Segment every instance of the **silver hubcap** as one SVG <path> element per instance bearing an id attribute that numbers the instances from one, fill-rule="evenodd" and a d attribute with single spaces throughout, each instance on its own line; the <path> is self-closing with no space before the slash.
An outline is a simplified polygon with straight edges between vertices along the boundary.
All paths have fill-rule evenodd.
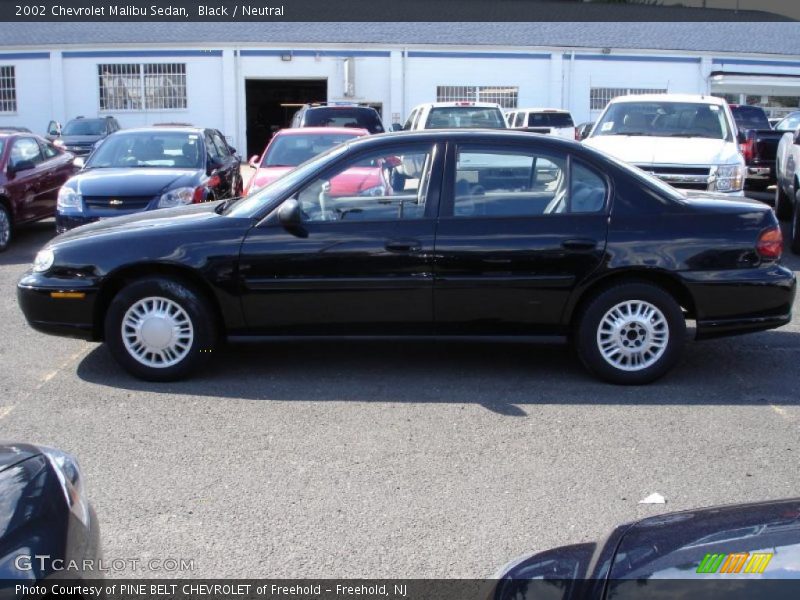
<path id="1" fill-rule="evenodd" d="M 638 371 L 649 367 L 659 360 L 665 351 L 669 340 L 669 328 L 664 314 L 655 306 L 647 302 L 636 300 L 631 300 L 617 304 L 604 315 L 597 330 L 597 344 L 603 358 L 613 367 L 626 371 Z"/>
<path id="2" fill-rule="evenodd" d="M 192 322 L 183 308 L 172 300 L 162 297 L 148 297 L 138 301 L 130 307 L 123 317 L 121 329 L 123 342 L 128 353 L 141 364 L 154 368 L 165 368 L 177 364 L 187 356 L 191 348 L 194 335 Z"/>
<path id="3" fill-rule="evenodd" d="M 0 210 L 0 246 L 4 246 L 8 243 L 10 236 L 10 223 L 7 212 L 4 210 Z"/>

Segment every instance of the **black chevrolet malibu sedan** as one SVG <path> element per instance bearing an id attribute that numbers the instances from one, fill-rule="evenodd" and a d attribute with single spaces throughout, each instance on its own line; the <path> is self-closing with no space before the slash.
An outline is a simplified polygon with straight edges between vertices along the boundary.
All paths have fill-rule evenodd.
<path id="1" fill-rule="evenodd" d="M 572 141 L 509 131 L 449 131 L 375 135 L 339 146 L 305 164 L 247 198 L 129 216 L 89 225 L 55 238 L 37 256 L 32 269 L 18 282 L 18 300 L 31 326 L 44 332 L 105 341 L 118 362 L 137 377 L 167 381 L 185 376 L 205 362 L 221 339 L 327 336 L 436 337 L 454 339 L 571 339 L 590 372 L 615 383 L 643 384 L 662 376 L 678 360 L 685 338 L 685 319 L 695 319 L 698 339 L 768 329 L 789 323 L 796 285 L 793 272 L 779 265 L 783 242 L 773 210 L 756 202 L 724 200 L 710 195 L 689 197 L 636 169 Z M 402 186 L 355 195 L 338 184 L 376 165 L 389 171 L 403 165 Z"/>
<path id="2" fill-rule="evenodd" d="M 5 592 L 13 591 L 16 583 L 34 584 L 55 579 L 99 578 L 103 574 L 96 569 L 100 566 L 99 528 L 95 514 L 87 498 L 80 469 L 73 457 L 59 450 L 25 444 L 0 444 L 0 597 L 6 597 Z"/>
<path id="3" fill-rule="evenodd" d="M 544 598 L 566 600 L 600 600 L 604 598 L 692 598 L 738 600 L 797 598 L 800 591 L 800 498 L 759 503 L 721 506 L 665 514 L 618 526 L 601 542 L 587 542 L 548 550 L 516 559 L 500 570 L 487 595 L 487 600 L 530 600 Z"/>
<path id="4" fill-rule="evenodd" d="M 64 184 L 59 191 L 56 208 L 56 230 L 60 233 L 87 223 L 137 212 L 167 208 L 219 199 L 225 199 L 241 195 L 243 189 L 239 158 L 235 150 L 227 145 L 220 131 L 186 126 L 157 126 L 119 131 L 105 138 L 89 157 L 81 170 Z"/>

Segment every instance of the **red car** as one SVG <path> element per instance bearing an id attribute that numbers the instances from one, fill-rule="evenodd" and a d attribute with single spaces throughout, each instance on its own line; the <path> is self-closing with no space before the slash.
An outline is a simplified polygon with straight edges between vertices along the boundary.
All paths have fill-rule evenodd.
<path id="1" fill-rule="evenodd" d="M 308 127 L 284 129 L 277 132 L 270 141 L 261 157 L 253 156 L 248 164 L 257 169 L 244 192 L 248 194 L 274 181 L 303 162 L 335 146 L 359 137 L 369 135 L 366 129 L 354 128 Z M 390 188 L 385 169 L 387 165 L 370 163 L 354 167 L 334 178 L 331 182 L 331 195 L 336 196 L 362 195 L 366 194 L 383 195 L 389 192 Z"/>
<path id="2" fill-rule="evenodd" d="M 0 251 L 6 250 L 10 242 L 13 230 L 19 225 L 54 216 L 59 188 L 74 172 L 73 155 L 58 148 L 49 142 L 31 133 L 22 133 L 0 132 Z"/>

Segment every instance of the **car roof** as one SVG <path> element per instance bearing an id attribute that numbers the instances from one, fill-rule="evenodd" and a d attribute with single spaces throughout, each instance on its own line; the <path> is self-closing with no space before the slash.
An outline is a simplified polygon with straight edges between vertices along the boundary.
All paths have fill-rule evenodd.
<path id="1" fill-rule="evenodd" d="M 553 108 L 519 108 L 515 109 L 508 109 L 507 112 L 532 112 L 553 113 L 557 113 L 568 114 L 571 112 L 567 109 Z"/>
<path id="2" fill-rule="evenodd" d="M 559 138 L 555 136 L 547 136 L 530 133 L 519 129 L 497 129 L 493 128 L 479 129 L 430 129 L 390 132 L 362 137 L 346 142 L 350 146 L 355 147 L 365 145 L 383 145 L 401 140 L 409 142 L 420 141 L 468 141 L 472 140 L 487 141 L 510 141 L 543 143 L 553 146 L 560 146 L 566 151 L 587 147 L 571 139 Z"/>
<path id="3" fill-rule="evenodd" d="M 713 96 L 707 95 L 675 94 L 643 94 L 641 95 L 635 95 L 619 96 L 611 100 L 611 103 L 621 103 L 647 101 L 664 102 L 679 102 L 700 103 L 718 105 L 728 104 L 725 99 Z"/>
<path id="4" fill-rule="evenodd" d="M 365 135 L 369 135 L 369 131 L 363 128 L 341 127 L 297 127 L 295 128 L 284 128 L 275 133 L 275 136 L 298 135 L 343 134 L 353 134 L 354 137 Z"/>
<path id="5" fill-rule="evenodd" d="M 430 102 L 421 104 L 414 108 L 429 107 L 433 108 L 442 107 L 461 107 L 468 106 L 480 108 L 497 108 L 502 110 L 502 107 L 498 103 L 463 101 L 453 101 L 451 102 Z"/>

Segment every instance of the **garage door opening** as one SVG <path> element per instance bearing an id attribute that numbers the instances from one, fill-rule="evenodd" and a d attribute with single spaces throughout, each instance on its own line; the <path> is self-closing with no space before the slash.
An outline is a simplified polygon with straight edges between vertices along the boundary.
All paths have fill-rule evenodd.
<path id="1" fill-rule="evenodd" d="M 327 83 L 326 79 L 314 80 L 281 80 L 247 79 L 245 83 L 247 142 L 247 157 L 261 153 L 274 132 L 289 125 L 292 116 L 303 104 L 311 102 L 324 102 L 327 98 Z"/>

